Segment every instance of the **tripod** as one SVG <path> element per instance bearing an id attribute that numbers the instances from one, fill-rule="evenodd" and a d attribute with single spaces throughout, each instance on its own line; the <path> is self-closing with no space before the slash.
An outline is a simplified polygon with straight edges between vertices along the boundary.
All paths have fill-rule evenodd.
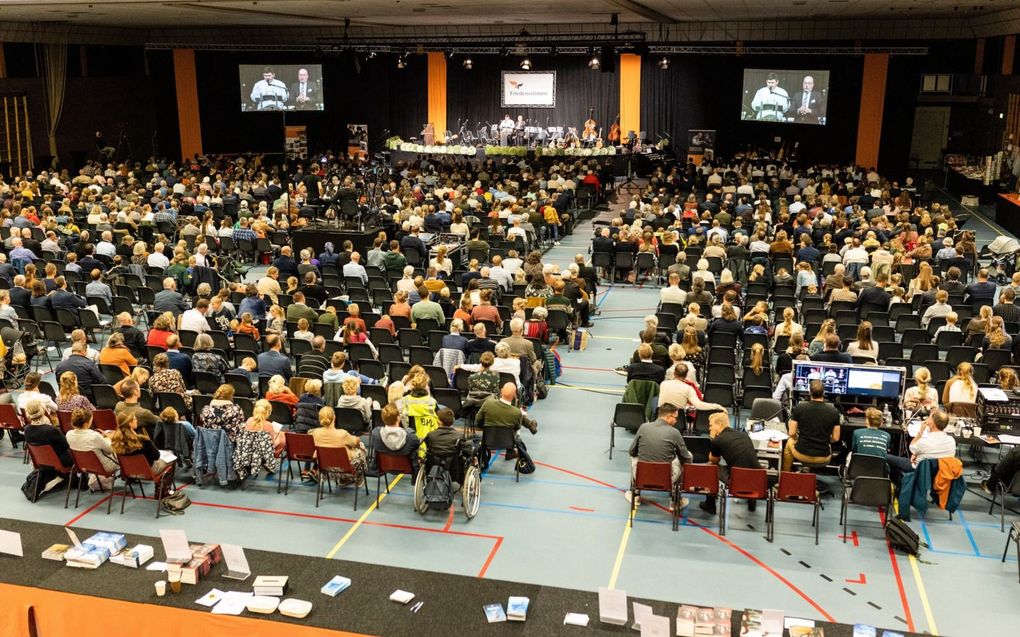
<path id="1" fill-rule="evenodd" d="M 628 154 L 627 159 L 626 179 L 618 188 L 619 190 L 629 186 L 631 187 L 638 188 L 638 184 L 634 180 L 635 175 L 632 170 L 632 162 L 633 154 Z"/>

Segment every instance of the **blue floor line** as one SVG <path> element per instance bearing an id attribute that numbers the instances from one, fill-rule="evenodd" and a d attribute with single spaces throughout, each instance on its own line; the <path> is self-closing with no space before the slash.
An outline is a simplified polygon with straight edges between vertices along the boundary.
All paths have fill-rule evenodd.
<path id="1" fill-rule="evenodd" d="M 981 552 L 970 529 L 962 511 L 957 511 L 957 514 L 963 526 L 969 541 L 976 556 L 981 556 Z"/>
<path id="2" fill-rule="evenodd" d="M 988 559 L 999 561 L 1001 561 L 1001 555 L 988 555 L 984 554 L 976 555 L 972 553 L 946 550 L 938 550 L 928 549 L 928 552 L 935 554 L 946 555 L 958 557 Z M 1017 561 L 1015 557 L 1007 556 L 1006 561 L 1009 562 L 1015 562 Z"/>
<path id="3" fill-rule="evenodd" d="M 930 550 L 934 550 L 932 541 L 926 525 L 923 519 L 920 522 L 920 526 L 926 543 Z"/>

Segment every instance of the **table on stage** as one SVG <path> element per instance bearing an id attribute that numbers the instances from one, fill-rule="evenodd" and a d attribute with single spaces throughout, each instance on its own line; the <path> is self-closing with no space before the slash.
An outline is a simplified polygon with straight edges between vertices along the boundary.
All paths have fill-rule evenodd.
<path id="1" fill-rule="evenodd" d="M 999 193 L 996 199 L 996 222 L 1015 236 L 1020 237 L 1020 196 L 1016 193 Z"/>
<path id="2" fill-rule="evenodd" d="M 342 252 L 343 241 L 350 240 L 355 250 L 360 252 L 363 256 L 372 248 L 373 242 L 380 231 L 385 229 L 381 227 L 368 227 L 364 231 L 356 230 L 344 230 L 331 226 L 316 225 L 318 226 L 303 228 L 293 233 L 292 238 L 293 247 L 296 253 L 300 253 L 301 249 L 310 248 L 316 256 L 324 251 L 325 242 L 333 242 L 334 252 Z"/>

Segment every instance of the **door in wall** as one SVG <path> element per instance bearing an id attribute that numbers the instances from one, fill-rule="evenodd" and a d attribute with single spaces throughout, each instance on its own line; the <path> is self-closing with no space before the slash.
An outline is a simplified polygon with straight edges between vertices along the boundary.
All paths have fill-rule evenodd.
<path id="1" fill-rule="evenodd" d="M 938 169 L 941 165 L 942 153 L 946 145 L 950 115 L 950 106 L 918 106 L 915 112 L 909 167 L 913 169 Z"/>

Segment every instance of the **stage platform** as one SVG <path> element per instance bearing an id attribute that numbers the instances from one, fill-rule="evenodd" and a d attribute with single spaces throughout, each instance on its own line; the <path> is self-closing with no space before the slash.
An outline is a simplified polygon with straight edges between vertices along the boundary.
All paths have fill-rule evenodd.
<path id="1" fill-rule="evenodd" d="M 578 160 L 586 161 L 594 159 L 602 164 L 609 160 L 616 175 L 626 175 L 629 161 L 635 175 L 646 176 L 650 174 L 655 163 L 673 156 L 669 151 L 658 153 L 619 153 L 612 155 L 536 155 L 533 149 L 522 147 L 509 147 L 517 153 L 486 155 L 484 148 L 478 148 L 476 154 L 468 156 L 441 152 L 436 153 L 412 152 L 396 150 L 392 151 L 391 161 L 394 165 L 399 162 L 413 162 L 423 155 L 439 161 L 459 161 L 483 162 L 489 158 L 500 164 L 504 158 L 516 162 L 523 158 L 532 163 L 537 162 L 547 165 L 563 161 L 572 163 Z"/>
<path id="2" fill-rule="evenodd" d="M 311 248 L 316 256 L 324 250 L 326 242 L 332 242 L 336 253 L 342 251 L 343 242 L 349 240 L 353 243 L 354 249 L 364 255 L 372 246 L 374 240 L 380 231 L 385 229 L 380 226 L 366 227 L 365 231 L 353 230 L 343 230 L 331 225 L 318 224 L 297 231 L 292 236 L 293 246 L 296 254 L 306 248 Z"/>

